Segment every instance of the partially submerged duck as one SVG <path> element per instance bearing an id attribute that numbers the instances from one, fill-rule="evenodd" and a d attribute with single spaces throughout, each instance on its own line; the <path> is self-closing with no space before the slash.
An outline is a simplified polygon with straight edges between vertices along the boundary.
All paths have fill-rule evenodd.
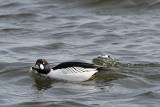
<path id="1" fill-rule="evenodd" d="M 38 73 L 47 75 L 47 76 L 51 78 L 56 79 L 71 81 L 77 81 L 79 82 L 84 81 L 93 80 L 96 73 L 97 73 L 103 69 L 103 67 L 101 66 L 96 65 L 88 63 L 78 62 L 65 62 L 58 65 L 54 67 L 51 67 L 45 59 L 38 59 L 35 64 L 36 65 L 32 67 L 31 66 L 32 70 L 36 70 Z"/>

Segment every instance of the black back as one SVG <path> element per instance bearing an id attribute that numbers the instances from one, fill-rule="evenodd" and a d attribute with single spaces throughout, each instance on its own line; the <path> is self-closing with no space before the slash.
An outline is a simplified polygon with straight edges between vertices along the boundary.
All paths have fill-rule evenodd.
<path id="1" fill-rule="evenodd" d="M 55 69 L 53 70 L 65 68 L 72 67 L 77 67 L 90 68 L 98 68 L 93 64 L 86 63 L 78 62 L 66 62 L 62 63 L 52 68 L 53 69 Z"/>

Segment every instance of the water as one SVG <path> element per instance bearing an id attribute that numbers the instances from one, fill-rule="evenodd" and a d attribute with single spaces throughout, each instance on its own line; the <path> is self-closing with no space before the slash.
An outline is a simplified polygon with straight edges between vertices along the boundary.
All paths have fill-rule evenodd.
<path id="1" fill-rule="evenodd" d="M 0 70 L 0 105 L 3 106 L 54 106 L 63 106 L 72 107 L 79 106 L 94 107 L 131 106 L 159 106 L 160 102 L 160 69 L 159 65 L 160 59 L 160 29 L 160 17 L 159 13 L 160 9 L 160 0 L 78 0 L 0 0 L 0 7 Z M 119 68 L 112 71 L 104 71 L 98 75 L 95 81 L 78 83 L 71 82 L 44 80 L 41 76 L 37 82 L 29 75 L 29 69 L 35 62 L 39 58 L 45 58 L 51 65 L 55 65 L 65 61 L 77 60 L 91 63 L 93 59 L 99 55 L 103 55 L 108 54 L 121 66 L 112 66 Z"/>

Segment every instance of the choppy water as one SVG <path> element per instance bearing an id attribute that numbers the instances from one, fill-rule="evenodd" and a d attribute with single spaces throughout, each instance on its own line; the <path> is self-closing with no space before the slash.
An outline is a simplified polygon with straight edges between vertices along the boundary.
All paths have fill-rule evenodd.
<path id="1" fill-rule="evenodd" d="M 90 107 L 135 106 L 159 106 L 160 102 L 160 68 L 159 64 L 160 60 L 160 13 L 160 0 L 1 0 L 0 3 L 0 79 L 0 106 L 39 106 L 65 106 L 69 107 L 82 106 Z M 61 62 L 75 60 L 79 60 L 91 63 L 91 61 L 99 55 L 108 54 L 117 62 L 121 63 L 117 70 L 105 72 L 99 75 L 95 81 L 84 83 L 75 83 L 69 82 L 44 80 L 34 81 L 34 78 L 29 76 L 29 69 L 35 62 L 39 58 L 45 58 L 51 65 L 55 65 Z M 137 66 L 122 66 L 128 64 Z"/>

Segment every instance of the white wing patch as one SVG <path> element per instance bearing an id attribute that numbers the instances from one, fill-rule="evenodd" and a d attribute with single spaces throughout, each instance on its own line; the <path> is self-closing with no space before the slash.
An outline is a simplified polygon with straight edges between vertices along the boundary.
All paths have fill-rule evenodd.
<path id="1" fill-rule="evenodd" d="M 69 67 L 65 69 L 62 70 L 65 71 L 65 73 L 78 73 L 87 72 L 98 71 L 94 68 L 89 68 L 75 67 Z M 68 72 L 66 72 L 66 71 L 67 71 Z"/>

